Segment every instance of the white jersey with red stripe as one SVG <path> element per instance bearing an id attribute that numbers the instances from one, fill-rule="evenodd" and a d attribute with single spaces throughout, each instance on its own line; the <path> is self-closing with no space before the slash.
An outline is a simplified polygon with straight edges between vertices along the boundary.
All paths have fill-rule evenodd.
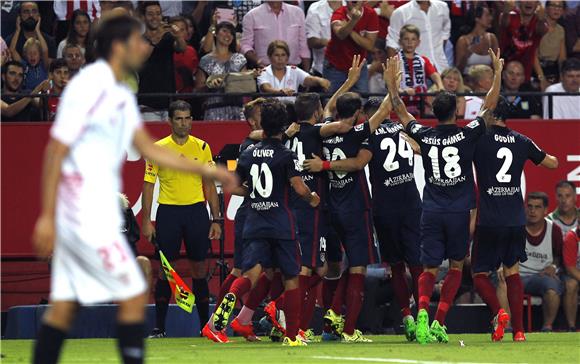
<path id="1" fill-rule="evenodd" d="M 57 199 L 56 216 L 57 235 L 52 276 L 52 299 L 57 300 L 74 300 L 84 303 L 90 303 L 128 298 L 144 291 L 145 284 L 121 229 L 123 222 L 118 196 L 121 187 L 121 169 L 136 130 L 142 126 L 135 97 L 127 87 L 117 82 L 108 63 L 101 60 L 83 69 L 67 86 L 61 99 L 55 122 L 50 133 L 51 137 L 69 147 L 69 152 L 63 161 Z"/>

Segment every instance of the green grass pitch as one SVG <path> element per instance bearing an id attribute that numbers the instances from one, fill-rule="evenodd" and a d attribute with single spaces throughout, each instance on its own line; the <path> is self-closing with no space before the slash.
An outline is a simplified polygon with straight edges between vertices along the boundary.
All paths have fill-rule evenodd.
<path id="1" fill-rule="evenodd" d="M 548 334 L 534 333 L 527 335 L 528 341 L 524 343 L 515 343 L 511 341 L 511 334 L 506 335 L 505 341 L 501 343 L 491 343 L 488 335 L 450 335 L 450 342 L 446 344 L 436 344 L 422 345 L 406 342 L 403 336 L 370 336 L 375 342 L 366 344 L 322 343 L 312 343 L 307 347 L 285 348 L 279 343 L 273 343 L 266 339 L 259 343 L 248 343 L 237 337 L 233 338 L 234 342 L 226 344 L 216 344 L 202 338 L 188 339 L 159 339 L 146 341 L 146 363 L 229 363 L 255 363 L 266 364 L 289 363 L 393 363 L 416 364 L 465 363 L 580 363 L 580 333 L 554 333 Z M 61 359 L 61 363 L 96 363 L 103 364 L 120 362 L 113 339 L 77 339 L 67 341 Z M 1 351 L 4 356 L 1 363 L 29 363 L 32 345 L 31 340 L 2 340 Z M 459 340 L 464 341 L 465 347 L 460 346 Z"/>

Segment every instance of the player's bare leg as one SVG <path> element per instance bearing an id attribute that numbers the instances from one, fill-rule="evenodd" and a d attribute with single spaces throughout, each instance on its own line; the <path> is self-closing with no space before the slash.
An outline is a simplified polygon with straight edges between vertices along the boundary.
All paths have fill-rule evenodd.
<path id="1" fill-rule="evenodd" d="M 476 290 L 483 300 L 491 310 L 493 317 L 492 325 L 493 325 L 492 341 L 500 341 L 503 339 L 504 333 L 509 321 L 509 316 L 501 306 L 496 289 L 489 278 L 489 272 L 479 272 L 473 274 L 473 279 Z"/>
<path id="2" fill-rule="evenodd" d="M 208 322 L 209 318 L 209 290 L 207 278 L 207 274 L 208 268 L 206 260 L 200 261 L 195 261 L 189 260 L 192 273 L 192 291 L 196 298 L 196 307 L 199 316 L 200 322 Z"/>
<path id="3" fill-rule="evenodd" d="M 520 278 L 519 271 L 519 264 L 517 263 L 510 267 L 504 266 L 503 270 L 507 289 L 507 295 L 509 303 L 511 316 L 511 321 L 513 332 L 513 341 L 525 341 L 526 339 L 524 334 L 523 317 L 523 295 L 524 297 L 523 285 Z"/>
<path id="4" fill-rule="evenodd" d="M 145 327 L 144 323 L 145 317 L 145 306 L 147 302 L 147 295 L 145 293 L 123 301 L 119 302 L 119 306 L 117 315 L 118 345 L 124 364 L 138 364 L 143 363 L 144 357 L 144 348 L 143 335 L 145 331 Z"/>
<path id="5" fill-rule="evenodd" d="M 569 277 L 565 282 L 565 291 L 563 301 L 563 306 L 569 330 L 575 332 L 578 303 L 578 281 L 573 278 Z"/>
<path id="6" fill-rule="evenodd" d="M 62 346 L 67 334 L 71 327 L 79 307 L 78 302 L 66 301 L 57 301 L 50 304 L 43 317 L 43 322 L 39 332 L 35 345 L 33 363 L 36 364 L 52 364 L 57 363 L 61 350 Z"/>
<path id="7" fill-rule="evenodd" d="M 360 266 L 358 267 L 351 267 L 349 270 L 349 274 L 346 295 L 346 317 L 342 337 L 345 342 L 372 342 L 372 340 L 365 338 L 360 331 L 355 328 L 362 306 L 364 295 L 364 284 L 366 273 L 366 266 Z"/>
<path id="8" fill-rule="evenodd" d="M 148 291 L 151 287 L 152 273 L 152 268 L 150 260 L 147 257 L 143 256 L 138 256 L 137 255 L 136 260 L 139 266 L 145 277 L 146 283 L 147 283 Z"/>

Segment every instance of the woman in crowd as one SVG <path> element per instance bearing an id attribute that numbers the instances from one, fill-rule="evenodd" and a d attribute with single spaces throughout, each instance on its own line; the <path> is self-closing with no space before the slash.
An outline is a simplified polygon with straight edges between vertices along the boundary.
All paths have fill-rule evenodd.
<path id="1" fill-rule="evenodd" d="M 198 69 L 196 73 L 195 88 L 197 91 L 204 92 L 208 91 L 223 92 L 225 78 L 228 73 L 246 71 L 246 58 L 241 54 L 236 52 L 236 40 L 235 29 L 233 25 L 226 22 L 222 22 L 216 26 L 215 35 L 215 47 L 212 51 L 201 58 Z M 237 120 L 241 119 L 241 99 L 237 98 L 229 98 L 221 96 L 209 97 L 205 102 L 204 107 L 205 110 L 204 115 L 204 120 Z"/>
<path id="2" fill-rule="evenodd" d="M 566 8 L 566 1 L 547 1 L 545 5 L 546 18 L 545 18 L 548 30 L 541 40 L 534 57 L 534 70 L 540 82 L 542 91 L 546 89 L 549 85 L 559 82 L 559 72 L 560 66 L 566 58 L 566 54 L 565 33 L 564 29 L 558 22 L 564 13 Z"/>
<path id="3" fill-rule="evenodd" d="M 57 58 L 62 58 L 64 48 L 67 43 L 78 45 L 81 47 L 82 53 L 86 55 L 86 51 L 88 42 L 89 35 L 91 28 L 91 21 L 89 16 L 84 10 L 75 10 L 72 15 L 70 22 L 68 36 L 59 43 L 57 51 Z"/>
<path id="4" fill-rule="evenodd" d="M 445 91 L 456 93 L 464 93 L 469 91 L 468 87 L 464 85 L 463 77 L 459 69 L 452 67 L 444 70 L 441 74 L 442 81 Z M 464 96 L 457 96 L 457 109 L 456 114 L 459 118 L 464 117 L 466 101 Z M 432 115 L 431 105 L 434 99 L 433 95 L 426 98 L 426 115 Z M 427 91 L 430 93 L 437 92 L 438 90 L 435 84 Z"/>
<path id="5" fill-rule="evenodd" d="M 258 78 L 258 85 L 261 92 L 281 94 L 289 96 L 292 95 L 298 91 L 299 86 L 310 87 L 319 87 L 326 91 L 330 88 L 330 81 L 320 77 L 313 76 L 298 67 L 288 65 L 288 60 L 290 55 L 290 51 L 287 42 L 280 40 L 275 40 L 268 45 L 267 54 L 270 61 L 270 65 L 266 67 Z M 289 101 L 293 101 L 293 98 L 283 98 Z"/>
<path id="6" fill-rule="evenodd" d="M 497 38 L 494 34 L 488 31 L 493 22 L 493 18 L 489 8 L 479 3 L 474 9 L 470 10 L 469 17 L 468 33 L 460 37 L 457 42 L 456 47 L 455 66 L 465 75 L 467 75 L 471 66 L 480 64 L 491 65 L 491 59 L 488 53 L 488 49 L 497 49 L 499 45 Z"/>

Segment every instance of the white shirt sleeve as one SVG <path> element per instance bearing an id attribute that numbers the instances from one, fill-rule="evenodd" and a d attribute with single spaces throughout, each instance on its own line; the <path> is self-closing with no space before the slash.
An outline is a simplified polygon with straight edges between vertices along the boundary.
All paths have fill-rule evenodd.
<path id="1" fill-rule="evenodd" d="M 297 67 L 291 70 L 295 72 L 296 72 L 296 76 L 297 84 L 300 85 L 304 85 L 304 82 L 306 78 L 310 76 L 310 74 L 301 69 Z"/>
<path id="2" fill-rule="evenodd" d="M 318 15 L 311 6 L 306 16 L 305 23 L 305 27 L 306 39 L 315 37 L 320 39 L 322 32 L 320 28 L 320 23 Z"/>
<path id="3" fill-rule="evenodd" d="M 390 19 L 390 23 L 388 28 L 387 43 L 387 47 L 395 49 L 399 49 L 399 42 L 400 30 L 404 24 L 403 23 L 403 16 L 402 9 L 399 8 L 394 11 Z"/>
<path id="4" fill-rule="evenodd" d="M 450 37 L 451 27 L 451 23 L 448 5 L 444 4 L 441 8 L 441 13 L 440 17 L 441 17 L 443 21 L 442 24 L 442 32 L 441 36 L 443 40 L 448 40 Z"/>
<path id="5" fill-rule="evenodd" d="M 125 122 L 129 125 L 131 133 L 129 134 L 134 135 L 135 131 L 143 127 L 142 117 L 139 111 L 139 107 L 138 107 L 136 98 L 133 94 L 129 94 L 127 105 L 125 107 L 125 118 L 126 118 Z"/>
<path id="6" fill-rule="evenodd" d="M 257 83 L 259 87 L 260 86 L 266 83 L 268 83 L 272 85 L 273 86 L 274 85 L 272 81 L 273 74 L 271 70 L 271 66 L 267 66 L 257 79 Z"/>

